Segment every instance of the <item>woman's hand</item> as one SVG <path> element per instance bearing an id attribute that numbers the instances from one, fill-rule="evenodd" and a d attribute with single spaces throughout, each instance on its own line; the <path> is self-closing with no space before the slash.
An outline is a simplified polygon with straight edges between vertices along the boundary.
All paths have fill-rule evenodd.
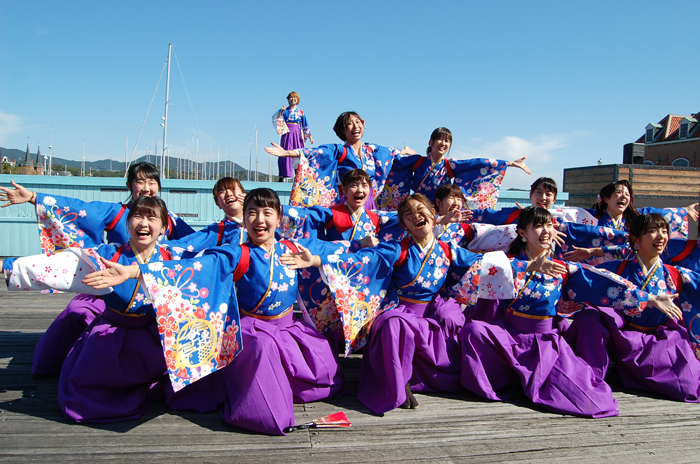
<path id="1" fill-rule="evenodd" d="M 554 235 L 552 239 L 560 248 L 564 246 L 565 244 L 565 240 L 566 234 L 556 229 L 554 229 Z"/>
<path id="2" fill-rule="evenodd" d="M 508 161 L 507 164 L 508 167 L 516 167 L 521 169 L 526 173 L 531 176 L 531 172 L 527 165 L 526 165 L 524 161 L 527 157 L 528 156 L 526 156 L 514 161 Z"/>
<path id="3" fill-rule="evenodd" d="M 657 295 L 649 294 L 648 305 L 655 307 L 676 321 L 683 319 L 682 311 L 675 304 L 673 300 L 678 297 L 678 294 L 670 294 Z"/>
<path id="4" fill-rule="evenodd" d="M 127 266 L 113 262 L 101 257 L 101 260 L 106 269 L 88 274 L 83 280 L 82 283 L 96 289 L 101 289 L 118 285 L 131 278 L 136 278 L 140 277 L 140 269 L 137 263 Z"/>
<path id="5" fill-rule="evenodd" d="M 573 251 L 568 252 L 563 255 L 564 260 L 571 261 L 579 262 L 587 260 L 592 257 L 596 256 L 600 256 L 603 254 L 601 248 L 580 248 L 572 245 Z"/>
<path id="6" fill-rule="evenodd" d="M 700 215 L 696 208 L 698 204 L 699 203 L 695 203 L 693 204 L 692 204 L 687 207 L 686 208 L 688 215 L 692 220 L 697 222 Z"/>
<path id="7" fill-rule="evenodd" d="M 567 273 L 567 269 L 565 265 L 556 262 L 548 259 L 548 256 L 545 254 L 540 257 L 536 260 L 530 261 L 527 267 L 526 272 L 536 272 L 553 276 L 558 277 L 562 274 Z"/>
<path id="8" fill-rule="evenodd" d="M 303 269 L 314 266 L 320 268 L 322 264 L 319 255 L 314 255 L 307 249 L 302 246 L 297 244 L 298 252 L 293 254 L 290 249 L 280 256 L 280 263 L 294 270 L 299 269 Z"/>
<path id="9" fill-rule="evenodd" d="M 265 147 L 264 150 L 269 154 L 278 157 L 297 157 L 296 151 L 289 151 L 284 149 L 278 144 L 272 142 L 272 147 Z"/>
<path id="10" fill-rule="evenodd" d="M 313 145 L 315 143 L 313 138 L 310 134 L 308 137 L 308 139 L 311 145 Z"/>
<path id="11" fill-rule="evenodd" d="M 379 240 L 373 235 L 369 235 L 365 237 L 359 240 L 359 241 L 361 248 L 364 248 L 373 247 L 379 244 Z"/>
<path id="12" fill-rule="evenodd" d="M 405 146 L 401 151 L 401 155 L 413 155 L 417 154 L 417 152 L 409 147 L 407 146 Z"/>
<path id="13" fill-rule="evenodd" d="M 11 180 L 11 185 L 15 188 L 12 189 L 4 187 L 0 187 L 0 201 L 8 201 L 8 203 L 2 205 L 2 207 L 7 207 L 14 204 L 20 204 L 28 202 L 35 204 L 36 202 L 36 193 L 29 190 Z"/>

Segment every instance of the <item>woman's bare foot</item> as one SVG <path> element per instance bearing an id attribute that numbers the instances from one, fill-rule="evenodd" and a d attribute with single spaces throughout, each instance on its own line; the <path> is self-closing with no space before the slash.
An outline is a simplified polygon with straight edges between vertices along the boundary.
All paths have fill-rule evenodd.
<path id="1" fill-rule="evenodd" d="M 415 409 L 419 407 L 417 400 L 413 394 L 411 390 L 410 382 L 405 385 L 406 391 L 406 401 L 402 405 L 398 406 L 403 409 Z"/>

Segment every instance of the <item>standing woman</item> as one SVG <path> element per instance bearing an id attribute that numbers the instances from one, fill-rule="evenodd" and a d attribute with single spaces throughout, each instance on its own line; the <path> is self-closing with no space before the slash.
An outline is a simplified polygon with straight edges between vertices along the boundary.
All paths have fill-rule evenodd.
<path id="1" fill-rule="evenodd" d="M 376 209 L 375 200 L 384 187 L 390 169 L 395 156 L 402 154 L 416 154 L 408 146 L 401 150 L 362 142 L 365 126 L 358 113 L 351 111 L 340 114 L 332 128 L 343 143 L 322 145 L 313 149 L 301 149 L 288 150 L 273 142 L 271 147 L 266 147 L 265 151 L 271 155 L 283 158 L 287 157 L 300 158 L 300 163 L 290 201 L 295 206 L 319 206 L 330 207 L 345 202 L 339 192 L 339 186 L 345 173 L 353 169 L 362 169 L 367 172 L 372 180 L 370 195 L 365 205 L 366 209 Z"/>
<path id="2" fill-rule="evenodd" d="M 294 150 L 304 148 L 305 140 L 308 139 L 313 146 L 314 141 L 304 112 L 296 106 L 300 103 L 300 98 L 298 93 L 293 91 L 286 97 L 288 101 L 289 107 L 282 107 L 277 114 L 277 126 L 281 125 L 282 120 L 289 130 L 281 136 L 280 147 L 285 150 Z M 279 174 L 280 178 L 294 177 L 293 158 L 278 158 Z"/>
<path id="3" fill-rule="evenodd" d="M 435 201 L 435 193 L 440 186 L 453 183 L 463 189 L 469 208 L 482 208 L 495 205 L 500 191 L 500 186 L 505 175 L 507 167 L 517 167 L 530 174 L 529 169 L 524 161 L 526 157 L 513 161 L 474 158 L 465 160 L 451 159 L 447 158 L 451 148 L 453 138 L 450 130 L 444 127 L 439 127 L 432 132 L 426 152 L 427 156 L 412 154 L 408 156 L 399 156 L 394 160 L 384 189 L 381 193 L 380 209 L 395 210 L 400 200 L 412 193 L 421 193 L 431 201 Z"/>
<path id="4" fill-rule="evenodd" d="M 153 164 L 142 162 L 129 166 L 126 185 L 132 197 L 125 203 L 89 202 L 72 198 L 29 191 L 12 181 L 13 189 L 0 187 L 0 201 L 10 201 L 2 207 L 29 202 L 35 205 L 39 224 L 42 249 L 46 254 L 52 254 L 70 247 L 89 248 L 97 247 L 106 242 L 120 245 L 128 243 L 130 237 L 127 218 L 134 201 L 143 196 L 156 197 L 161 187 L 158 170 Z M 58 375 L 64 360 L 75 342 L 83 331 L 105 308 L 104 301 L 91 295 L 78 293 L 45 332 L 35 348 L 32 373 L 40 375 Z M 171 240 L 190 235 L 194 230 L 175 214 L 168 213 L 165 224 L 166 228 L 165 236 Z"/>

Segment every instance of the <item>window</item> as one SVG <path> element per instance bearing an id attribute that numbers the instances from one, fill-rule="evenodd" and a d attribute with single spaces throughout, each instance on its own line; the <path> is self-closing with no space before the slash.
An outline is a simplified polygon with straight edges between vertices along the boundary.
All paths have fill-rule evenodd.
<path id="1" fill-rule="evenodd" d="M 683 139 L 688 137 L 688 130 L 689 124 L 687 123 L 683 123 L 680 125 L 679 132 L 679 138 L 682 139 Z"/>
<path id="2" fill-rule="evenodd" d="M 656 164 L 650 160 L 645 160 L 643 164 L 646 165 L 653 166 Z"/>
<path id="3" fill-rule="evenodd" d="M 689 167 L 689 161 L 685 158 L 678 158 L 673 161 L 672 166 L 679 167 Z"/>
<path id="4" fill-rule="evenodd" d="M 654 129 L 652 128 L 650 128 L 646 130 L 646 137 L 645 142 L 649 143 L 652 142 L 653 142 L 654 134 Z"/>

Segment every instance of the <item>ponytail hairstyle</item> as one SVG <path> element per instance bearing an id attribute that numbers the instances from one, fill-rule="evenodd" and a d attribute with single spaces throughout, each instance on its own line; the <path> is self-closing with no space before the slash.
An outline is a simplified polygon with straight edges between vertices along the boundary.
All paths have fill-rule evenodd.
<path id="1" fill-rule="evenodd" d="M 529 206 L 522 210 L 519 216 L 517 224 L 517 230 L 525 230 L 531 223 L 534 227 L 542 225 L 552 221 L 552 215 L 546 208 Z M 526 247 L 526 243 L 520 235 L 513 241 L 508 250 L 508 255 L 518 256 Z"/>
<path id="2" fill-rule="evenodd" d="M 431 143 L 437 140 L 446 140 L 452 143 L 453 138 L 452 134 L 450 130 L 444 127 L 437 127 L 432 133 L 430 139 Z M 426 150 L 427 155 L 430 155 L 431 151 L 431 147 L 429 145 Z M 451 145 L 450 148 L 451 150 Z M 449 149 L 448 152 L 449 154 Z"/>

